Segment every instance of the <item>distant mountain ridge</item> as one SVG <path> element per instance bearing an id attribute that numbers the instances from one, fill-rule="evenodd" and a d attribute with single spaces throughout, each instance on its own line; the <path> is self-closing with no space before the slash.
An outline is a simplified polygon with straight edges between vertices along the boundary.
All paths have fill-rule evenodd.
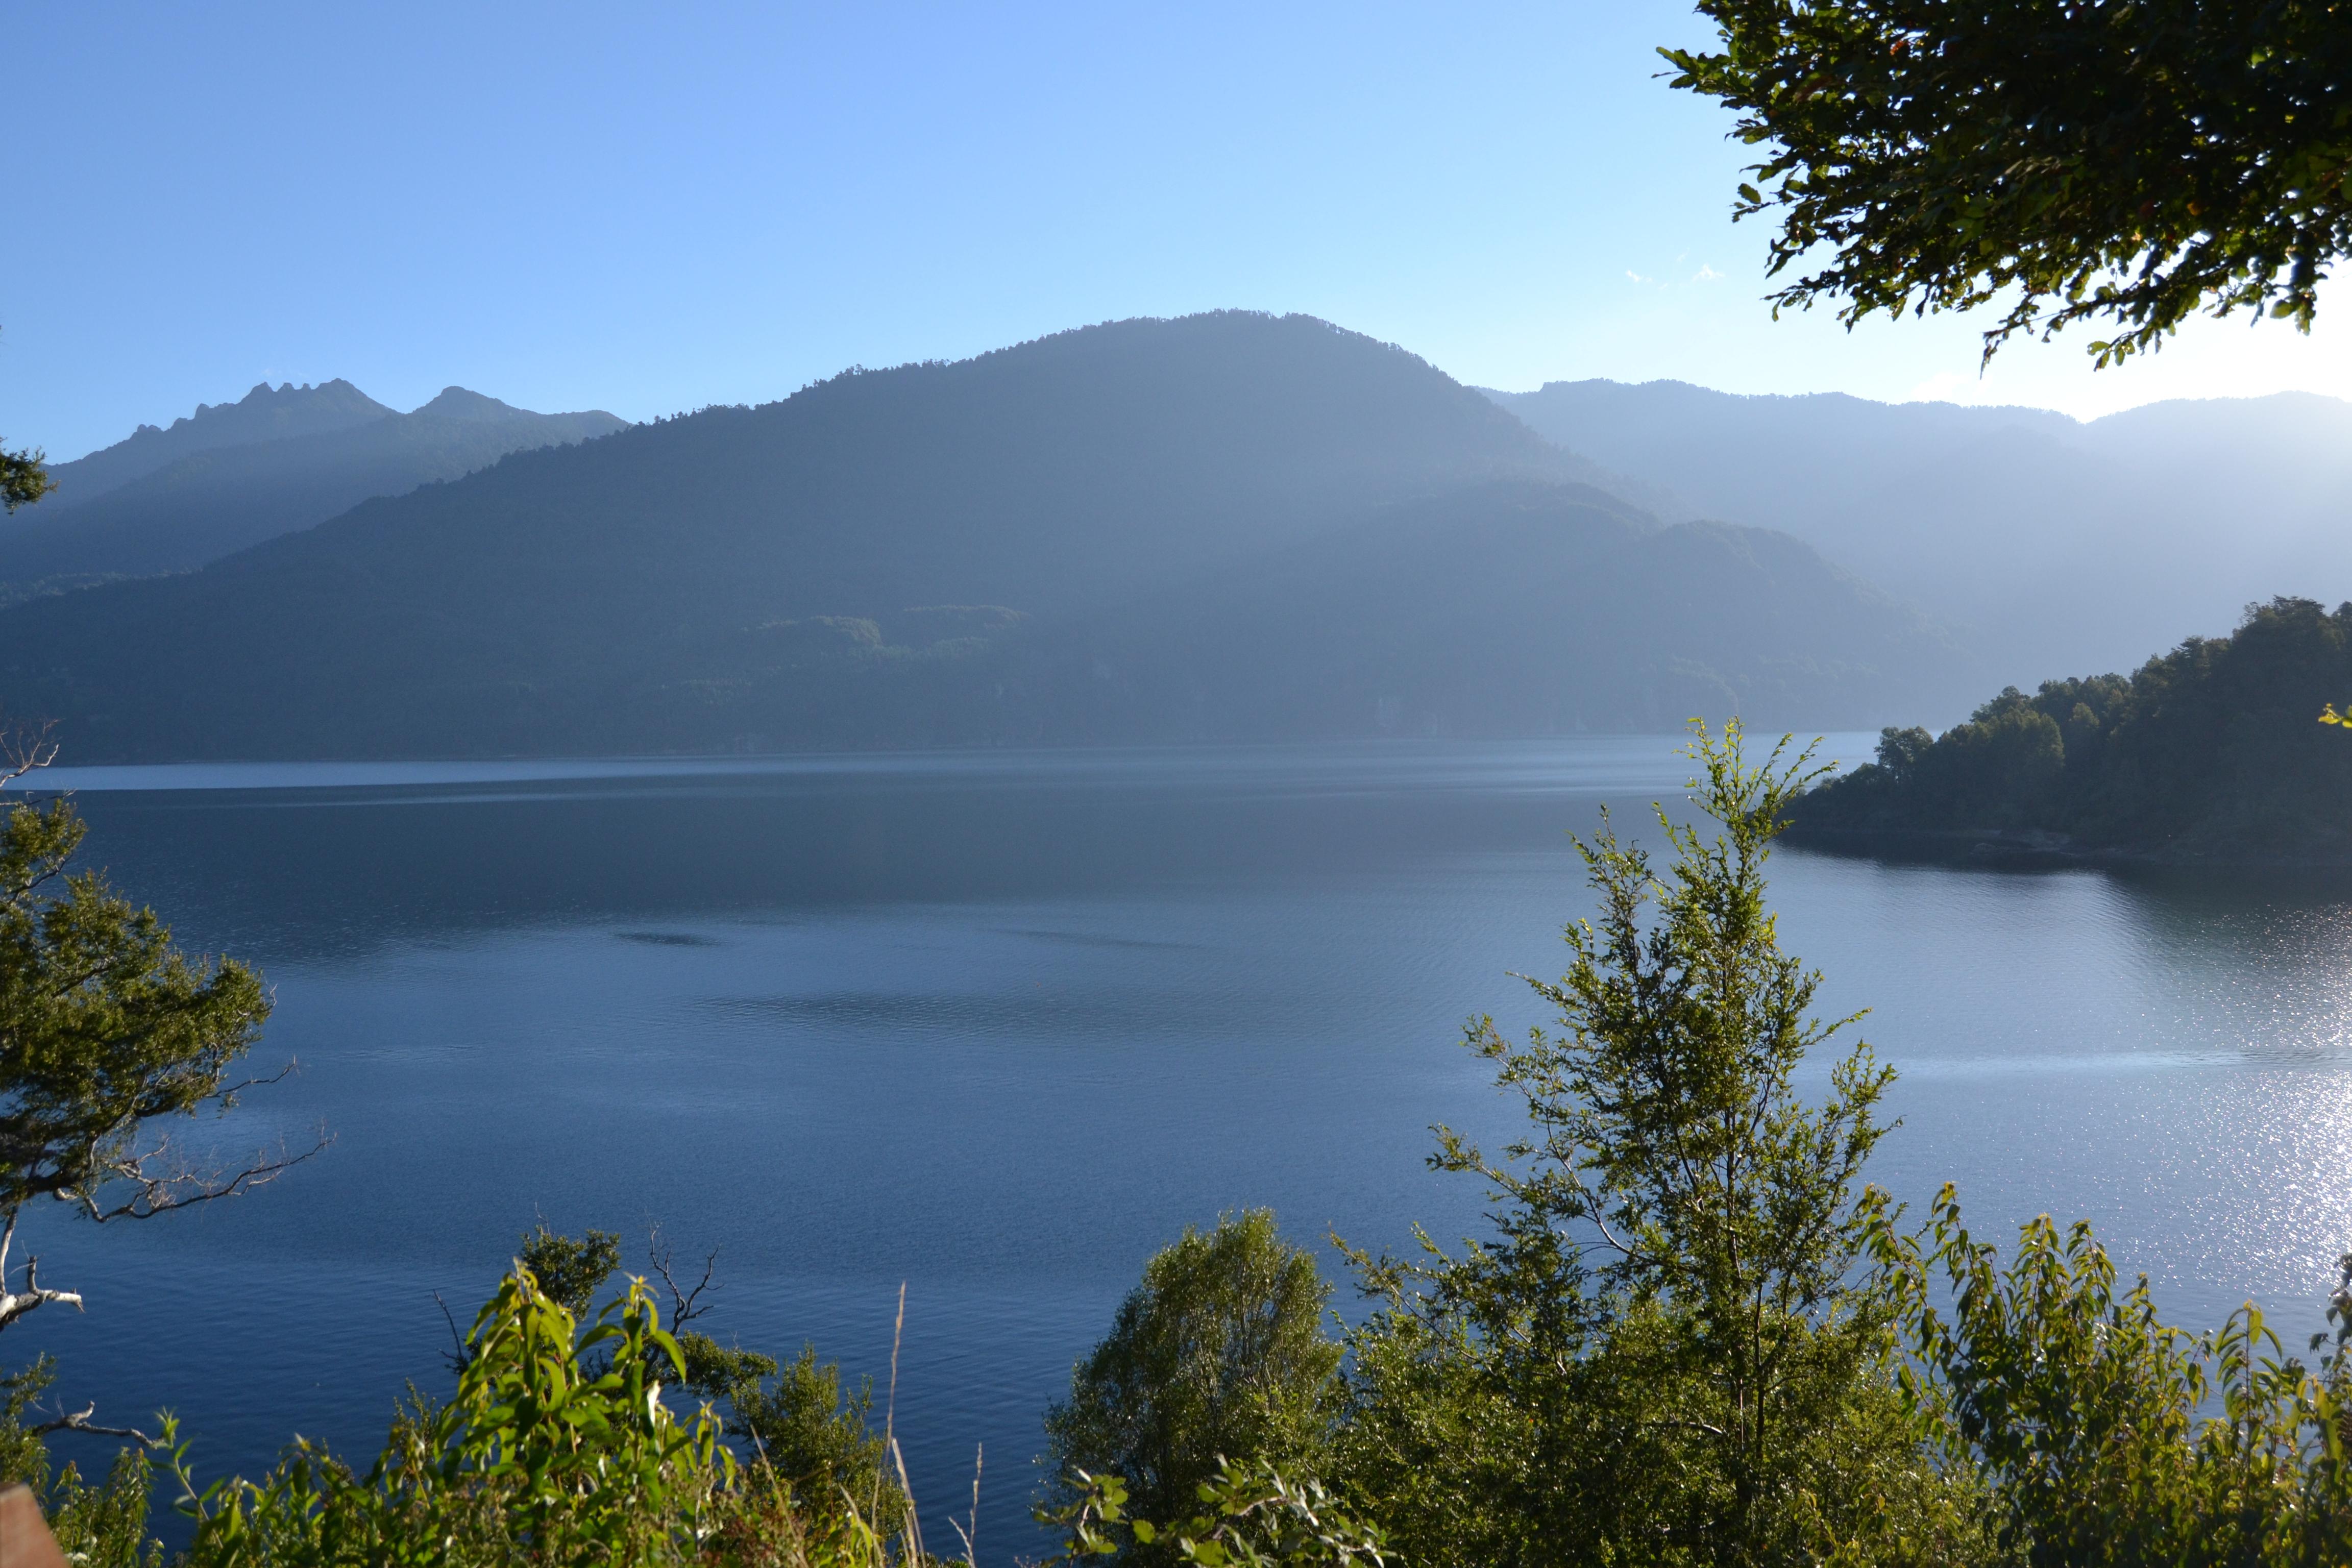
<path id="1" fill-rule="evenodd" d="M 1999 658 L 1998 679 L 2017 680 L 2116 668 L 2194 627 L 2217 635 L 2235 625 L 2245 605 L 2284 595 L 2352 599 L 2352 404 L 2306 394 L 2155 404 L 2084 424 L 2048 409 L 1925 403 L 1885 404 L 1839 395 L 1741 396 L 1669 381 L 1630 384 L 1597 380 L 1551 383 L 1533 394 L 1488 394 L 1548 438 L 1674 494 L 1661 510 L 1785 530 L 1876 584 L 1955 623 L 1970 643 Z"/>
<path id="2" fill-rule="evenodd" d="M 44 503 L 51 509 L 72 507 L 195 453 L 233 446 L 325 433 L 389 416 L 395 413 L 341 378 L 316 385 L 286 384 L 273 389 L 266 381 L 256 385 L 237 404 L 197 405 L 194 415 L 175 419 L 168 428 L 142 424 L 129 438 L 76 459 L 48 465 L 56 490 Z"/>
<path id="3" fill-rule="evenodd" d="M 205 406 L 165 429 L 144 426 L 129 439 L 54 469 L 59 492 L 0 525 L 0 579 L 24 594 L 36 584 L 68 586 L 89 580 L 188 571 L 268 539 L 311 526 L 373 497 L 404 493 L 421 484 L 461 477 L 513 451 L 595 438 L 625 426 L 606 412 L 540 415 L 454 386 L 409 414 L 394 413 L 340 379 L 314 387 L 257 387 L 238 404 Z"/>
<path id="4" fill-rule="evenodd" d="M 176 577 L 107 585 L 11 609 L 0 644 L 0 703 L 52 717 L 77 758 L 450 755 L 1065 742 L 1314 733 L 1526 732 L 1678 723 L 1694 700 L 1874 722 L 1907 711 L 1903 694 L 1961 658 L 1933 626 L 1788 538 L 1747 529 L 1677 530 L 1583 483 L 1596 470 L 1414 355 L 1309 317 L 1225 312 L 1087 327 L 958 362 L 842 374 L 760 408 L 719 407 L 578 445 L 511 454 L 468 477 L 382 499 Z"/>

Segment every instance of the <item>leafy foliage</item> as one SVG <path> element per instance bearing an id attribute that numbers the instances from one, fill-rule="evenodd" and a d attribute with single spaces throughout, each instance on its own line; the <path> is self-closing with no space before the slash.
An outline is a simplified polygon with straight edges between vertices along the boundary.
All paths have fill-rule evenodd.
<path id="1" fill-rule="evenodd" d="M 1950 1526 L 1936 1486 L 1917 1481 L 1917 1436 L 1895 1405 L 1889 1300 L 1850 1283 L 1880 1197 L 1855 1190 L 1862 1165 L 1883 1132 L 1874 1110 L 1891 1075 L 1859 1044 L 1832 1068 L 1827 1099 L 1808 1106 L 1794 1090 L 1797 1066 L 1844 1027 L 1811 1016 L 1820 977 L 1780 949 L 1762 871 L 1788 803 L 1811 775 L 1803 757 L 1748 764 L 1736 723 L 1719 741 L 1698 731 L 1696 803 L 1721 830 L 1711 837 L 1659 814 L 1675 860 L 1661 878 L 1644 850 L 1607 832 L 1580 846 L 1601 912 L 1567 930 L 1573 963 L 1559 983 L 1530 982 L 1562 1022 L 1515 1046 L 1482 1017 L 1468 1040 L 1523 1101 L 1534 1130 L 1494 1159 L 1443 1128 L 1433 1166 L 1482 1178 L 1495 1194 L 1494 1237 L 1449 1258 L 1426 1243 L 1421 1259 L 1360 1258 L 1380 1309 L 1355 1338 L 1354 1403 L 1339 1443 L 1350 1496 L 1384 1524 L 1409 1560 L 1434 1560 L 1460 1543 L 1477 1562 L 1597 1561 L 1752 1563 L 1798 1560 L 1834 1541 Z"/>
<path id="2" fill-rule="evenodd" d="M 1876 761 L 1827 784 L 1795 804 L 1792 814 L 1801 827 L 1864 831 L 2039 831 L 2070 836 L 2092 846 L 2189 854 L 2344 854 L 2352 845 L 2341 805 L 2352 784 L 2352 755 L 2311 723 L 2314 712 L 2352 689 L 2352 605 L 2329 612 L 2309 600 L 2282 598 L 2252 608 L 2230 638 L 2191 638 L 2133 673 L 2044 682 L 2032 696 L 2010 688 L 1939 738 L 1917 729 L 1885 731 Z"/>
<path id="3" fill-rule="evenodd" d="M 54 1362 L 44 1356 L 24 1370 L 0 1374 L 0 1489 L 20 1484 L 30 1488 L 67 1559 L 85 1568 L 157 1568 L 162 1548 L 147 1534 L 153 1467 L 143 1446 L 120 1449 L 103 1480 L 94 1485 L 84 1479 L 73 1462 L 57 1468 L 43 1439 L 36 1402 L 54 1383 Z"/>
<path id="4" fill-rule="evenodd" d="M 266 1158 L 234 1173 L 197 1169 L 177 1159 L 153 1122 L 232 1107 L 238 1088 L 228 1076 L 253 1042 L 270 1005 L 257 975 L 232 960 L 197 961 L 179 952 L 152 910 L 132 907 L 94 873 L 68 871 L 86 830 L 68 802 L 14 804 L 0 817 L 0 1330 L 51 1302 L 81 1308 L 81 1294 L 42 1284 L 37 1258 L 12 1270 L 10 1254 L 25 1205 L 43 1197 L 64 1203 L 93 1221 L 142 1219 L 266 1183 L 293 1161 Z M 152 1468 L 144 1433 L 94 1423 L 94 1406 L 47 1415 L 34 1403 L 55 1383 L 55 1363 L 45 1355 L 21 1370 L 0 1373 L 0 1486 L 21 1482 L 31 1488 L 72 1560 L 94 1566 L 152 1563 L 159 1551 L 145 1536 Z M 90 1484 L 72 1462 L 56 1470 L 44 1439 L 67 1431 L 138 1439 L 117 1455 L 103 1482 Z M 43 737 L 18 733 L 0 739 L 6 779 L 21 778 L 54 754 Z"/>
<path id="5" fill-rule="evenodd" d="M 723 1397 L 729 1407 L 727 1432 L 750 1443 L 766 1468 L 818 1511 L 835 1511 L 851 1502 L 886 1536 L 905 1528 L 910 1510 L 885 1436 L 871 1430 L 873 1394 L 869 1381 L 845 1392 L 837 1364 L 819 1362 L 814 1345 L 804 1344 L 797 1359 L 780 1367 L 772 1357 L 731 1349 L 721 1350 L 701 1335 L 683 1336 L 691 1387 Z"/>
<path id="6" fill-rule="evenodd" d="M 52 483 L 45 466 L 45 455 L 37 450 L 0 450 L 0 510 L 12 513 L 19 507 L 37 501 L 52 489 Z"/>
<path id="7" fill-rule="evenodd" d="M 1872 1240 L 1884 1271 L 1899 1289 L 1911 1363 L 1902 1373 L 1906 1400 L 1939 1436 L 1947 1460 L 1980 1477 L 2000 1549 L 2011 1560 L 2032 1564 L 2313 1564 L 2342 1562 L 2352 1550 L 2352 1405 L 2344 1335 L 2352 1323 L 2352 1289 L 2339 1289 L 2329 1311 L 2337 1327 L 2336 1349 L 2316 1374 L 2285 1354 L 2259 1310 L 2249 1304 L 2217 1333 L 2196 1339 L 2158 1319 L 2146 1279 L 2118 1296 L 2112 1264 L 2083 1223 L 2062 1235 L 2045 1215 L 2027 1225 L 2007 1269 L 1961 1226 L 1958 1203 L 1948 1184 L 1923 1235 L 1903 1235 L 1881 1215 Z M 2217 1393 L 2219 1410 L 2199 1419 Z"/>
<path id="8" fill-rule="evenodd" d="M 1118 1477 L 1075 1471 L 1068 1477 L 1073 1498 L 1060 1509 L 1040 1509 L 1038 1520 L 1063 1531 L 1064 1548 L 1045 1568 L 1065 1568 L 1099 1557 L 1158 1547 L 1168 1561 L 1206 1568 L 1378 1568 L 1387 1561 L 1382 1532 L 1350 1515 L 1318 1483 L 1289 1480 L 1270 1466 L 1223 1464 L 1195 1489 L 1201 1511 L 1162 1524 L 1129 1515 L 1128 1487 Z"/>
<path id="9" fill-rule="evenodd" d="M 225 1480 L 197 1492 L 181 1444 L 171 1460 L 196 1524 L 187 1568 L 320 1568 L 383 1564 L 739 1564 L 745 1568 L 883 1568 L 898 1557 L 853 1499 L 800 1493 L 761 1458 L 740 1465 L 708 1404 L 688 1416 L 672 1412 L 666 1394 L 685 1373 L 685 1349 L 662 1325 L 654 1292 L 637 1279 L 584 1324 L 518 1265 L 476 1320 L 456 1394 L 446 1406 L 414 1405 L 395 1424 L 385 1449 L 364 1476 L 299 1438 L 287 1459 L 261 1481 Z"/>
<path id="10" fill-rule="evenodd" d="M 575 1238 L 551 1232 L 542 1224 L 523 1238 L 518 1259 L 547 1298 L 577 1318 L 588 1312 L 597 1293 L 620 1265 L 619 1237 L 616 1233 L 590 1229 L 583 1237 Z"/>
<path id="11" fill-rule="evenodd" d="M 68 802 L 14 805 L 0 826 L 0 1215 L 12 1220 L 26 1203 L 43 1196 L 68 1202 L 93 1219 L 147 1216 L 193 1198 L 222 1194 L 268 1173 L 250 1172 L 226 1184 L 209 1183 L 199 1173 L 162 1167 L 139 1136 L 152 1121 L 234 1105 L 229 1072 L 253 1044 L 271 1005 L 257 975 L 236 960 L 196 961 L 178 952 L 153 910 L 131 906 L 94 873 L 66 870 L 87 830 Z"/>
<path id="12" fill-rule="evenodd" d="M 384 1452 L 364 1477 L 300 1439 L 281 1467 L 259 1482 L 225 1481 L 195 1493 L 182 1447 L 173 1456 L 197 1527 L 187 1556 L 192 1568 L 286 1564 L 687 1563 L 699 1558 L 703 1542 L 714 1537 L 739 1475 L 709 1409 L 681 1420 L 666 1405 L 657 1370 L 683 1371 L 677 1342 L 661 1328 L 652 1294 L 638 1281 L 585 1330 L 520 1266 L 478 1316 L 455 1397 L 439 1410 L 418 1406 L 396 1425 Z"/>
<path id="13" fill-rule="evenodd" d="M 166 1139 L 150 1137 L 155 1121 L 231 1109 L 240 1086 L 228 1079 L 270 1011 L 259 977 L 234 960 L 194 961 L 174 948 L 156 915 L 115 895 L 97 874 L 67 870 L 86 829 L 66 801 L 43 805 L 13 805 L 0 822 L 0 1330 L 49 1303 L 82 1307 L 80 1293 L 42 1284 L 36 1258 L 13 1277 L 9 1256 L 25 1205 L 44 1197 L 67 1204 L 94 1222 L 143 1218 L 233 1194 L 270 1179 L 294 1161 L 264 1156 L 240 1171 L 211 1171 L 179 1162 Z M 55 1380 L 47 1359 L 0 1377 L 0 1482 L 20 1479 L 40 1492 L 64 1542 L 91 1563 L 131 1563 L 143 1550 L 150 1464 L 142 1448 L 122 1450 L 103 1485 L 89 1486 L 70 1464 L 52 1480 L 44 1436 L 74 1430 L 144 1439 L 136 1429 L 95 1425 L 92 1408 L 36 1419 L 31 1402 Z M 38 742 L 12 747 L 16 776 L 47 759 Z"/>
<path id="14" fill-rule="evenodd" d="M 863 1520 L 888 1537 L 908 1523 L 909 1507 L 885 1438 L 869 1428 L 873 1400 L 870 1380 L 845 1393 L 835 1363 L 819 1362 L 811 1344 L 789 1365 L 759 1352 L 722 1344 L 686 1326 L 709 1310 L 700 1299 L 711 1277 L 688 1290 L 669 1277 L 668 1256 L 656 1246 L 653 1263 L 671 1289 L 671 1331 L 679 1361 L 675 1370 L 656 1355 L 653 1375 L 677 1378 L 688 1391 L 717 1406 L 723 1415 L 723 1435 L 746 1446 L 764 1474 L 792 1489 L 803 1514 L 835 1514 L 853 1500 Z M 618 1234 L 591 1228 L 579 1239 L 552 1232 L 543 1223 L 522 1238 L 518 1262 L 548 1298 L 577 1319 L 584 1317 L 620 1264 Z M 470 1362 L 471 1347 L 462 1346 L 451 1363 L 462 1372 Z"/>
<path id="15" fill-rule="evenodd" d="M 1770 243 L 1771 274 L 1831 260 L 1776 290 L 1775 309 L 1836 299 L 1848 323 L 1874 313 L 1969 309 L 2013 296 L 1984 342 L 1988 359 L 2011 335 L 2103 321 L 2116 331 L 2091 347 L 2102 366 L 2152 348 L 2192 313 L 2265 310 L 2309 331 L 2318 281 L 2352 242 L 2352 209 L 2344 188 L 2352 76 L 2352 13 L 2334 0 L 2136 0 L 2131 5 L 2020 0 L 1969 7 L 1926 0 L 1702 0 L 1699 9 L 1720 27 L 1719 51 L 1664 49 L 1680 86 L 1738 110 L 1738 135 L 1767 152 L 1739 191 L 1738 214 L 1773 213 L 1782 226 Z"/>
<path id="16" fill-rule="evenodd" d="M 1329 1291 L 1310 1254 L 1282 1240 L 1270 1209 L 1224 1217 L 1205 1236 L 1192 1228 L 1148 1261 L 1141 1284 L 1120 1305 L 1109 1334 L 1074 1370 L 1070 1395 L 1045 1415 L 1051 1463 L 1057 1478 L 1083 1472 L 1114 1478 L 1147 1517 L 1176 1518 L 1227 1464 L 1265 1463 L 1290 1471 L 1313 1461 L 1341 1351 L 1321 1331 L 1321 1318 Z"/>

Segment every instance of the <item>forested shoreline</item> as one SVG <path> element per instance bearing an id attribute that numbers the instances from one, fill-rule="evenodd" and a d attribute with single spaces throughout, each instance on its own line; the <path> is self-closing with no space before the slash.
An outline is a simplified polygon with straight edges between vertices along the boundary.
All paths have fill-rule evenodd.
<path id="1" fill-rule="evenodd" d="M 2329 611 L 2310 599 L 2281 598 L 2252 607 L 2229 637 L 2191 637 L 2132 672 L 2044 681 L 2032 695 L 2009 688 L 1938 736 L 1918 727 L 1883 731 L 1875 760 L 1819 785 L 1792 805 L 1792 823 L 1801 838 L 1860 845 L 1980 844 L 2002 852 L 2084 858 L 2307 863 L 2352 860 L 2352 745 L 2315 721 L 2352 692 L 2352 603 Z"/>

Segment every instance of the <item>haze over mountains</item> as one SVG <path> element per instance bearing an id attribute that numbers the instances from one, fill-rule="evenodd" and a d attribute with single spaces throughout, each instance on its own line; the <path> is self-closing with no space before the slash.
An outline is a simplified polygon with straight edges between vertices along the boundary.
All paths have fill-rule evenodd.
<path id="1" fill-rule="evenodd" d="M 1839 395 L 1740 397 L 1680 383 L 1553 382 L 1534 394 L 1489 394 L 1546 437 L 1674 494 L 1661 510 L 1789 531 L 1840 563 L 1952 624 L 1957 637 L 1989 658 L 1997 684 L 2129 668 L 2188 634 L 2226 634 L 2247 604 L 2287 594 L 2335 602 L 2352 597 L 2352 404 L 2308 394 L 2155 404 L 2084 424 L 2048 410 L 1927 403 L 1886 405 Z"/>
<path id="2" fill-rule="evenodd" d="M 314 386 L 256 386 L 240 403 L 205 406 L 166 429 L 146 425 L 121 443 L 51 468 L 56 492 L 8 521 L 0 591 L 11 597 L 110 576 L 185 572 L 267 539 L 325 521 L 372 497 L 405 492 L 420 484 L 460 477 L 514 451 L 592 438 L 623 428 L 625 422 L 603 411 L 541 416 L 455 386 L 407 415 L 385 407 L 343 380 Z"/>
<path id="3" fill-rule="evenodd" d="M 1698 713 L 1811 729 L 1952 721 L 2000 682 L 2131 666 L 2189 631 L 2226 631 L 2244 601 L 2281 593 L 2352 597 L 2344 530 L 2352 406 L 2314 397 L 2158 405 L 2084 426 L 2049 411 L 1726 395 L 1676 384 L 1556 383 L 1533 395 L 1480 394 L 1402 350 L 1311 319 L 1234 312 L 1087 327 L 960 362 L 846 373 L 777 403 L 629 426 L 607 414 L 537 416 L 457 388 L 403 416 L 340 382 L 255 392 L 57 468 L 61 495 L 10 521 L 1 580 L 131 578 L 38 598 L 6 612 L 0 705 L 50 719 L 77 759 L 522 754 L 1659 730 Z"/>
<path id="4" fill-rule="evenodd" d="M 10 710 L 56 716 L 76 757 L 389 755 L 1545 731 L 1657 727 L 1732 701 L 1790 722 L 1864 723 L 1898 715 L 1923 686 L 1974 689 L 1979 678 L 1932 625 L 1791 540 L 1734 527 L 1671 527 L 1589 482 L 1607 476 L 1404 351 L 1307 319 L 1234 312 L 1074 331 L 966 361 L 845 374 L 761 408 L 719 408 L 574 445 L 514 454 L 464 479 L 383 498 L 181 576 L 107 584 L 10 610 L 0 692 Z"/>

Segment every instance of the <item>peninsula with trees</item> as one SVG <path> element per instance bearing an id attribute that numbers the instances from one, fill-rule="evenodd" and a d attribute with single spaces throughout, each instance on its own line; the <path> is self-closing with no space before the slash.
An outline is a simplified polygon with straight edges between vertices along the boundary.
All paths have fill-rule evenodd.
<path id="1" fill-rule="evenodd" d="M 1798 837 L 1812 841 L 1960 847 L 1974 852 L 2115 858 L 2314 861 L 2352 859 L 2352 825 L 2342 806 L 2352 795 L 2352 746 L 2316 720 L 2352 691 L 2352 603 L 2329 611 L 2312 600 L 2284 598 L 2252 607 L 2228 637 L 2191 637 L 2131 673 L 2046 680 L 2032 694 L 2009 687 L 1938 736 L 1918 727 L 1884 730 L 1874 760 L 1809 792 L 1791 805 Z"/>

